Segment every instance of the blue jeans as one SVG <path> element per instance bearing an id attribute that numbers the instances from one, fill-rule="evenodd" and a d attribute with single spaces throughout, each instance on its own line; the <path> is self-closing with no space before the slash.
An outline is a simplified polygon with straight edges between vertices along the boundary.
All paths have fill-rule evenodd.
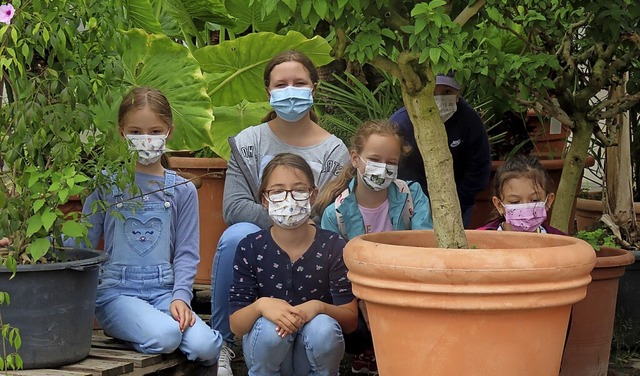
<path id="1" fill-rule="evenodd" d="M 190 360 L 199 362 L 206 367 L 217 363 L 222 343 L 222 337 L 197 316 L 194 325 L 181 332 L 177 321 L 170 315 L 169 308 L 172 300 L 173 274 L 171 269 L 163 270 L 154 266 L 146 267 L 123 267 L 119 270 L 114 266 L 110 266 L 100 277 L 96 310 L 96 315 L 106 334 L 127 342 L 137 351 L 144 353 L 170 353 L 179 348 Z"/>
<path id="2" fill-rule="evenodd" d="M 341 328 L 337 321 L 329 316 L 320 314 L 300 328 L 300 330 L 284 338 L 277 335 L 275 324 L 263 317 L 256 320 L 250 332 L 243 337 L 243 352 L 250 376 L 289 376 L 300 375 L 323 376 L 333 376 L 338 375 L 340 363 L 344 353 L 344 342 Z"/>
<path id="3" fill-rule="evenodd" d="M 240 222 L 229 227 L 224 231 L 219 240 L 212 267 L 211 284 L 211 314 L 210 323 L 211 327 L 222 335 L 223 340 L 229 344 L 233 343 L 234 339 L 234 335 L 231 331 L 229 321 L 229 292 L 233 278 L 233 263 L 237 246 L 240 241 L 249 234 L 259 231 L 261 228 L 252 223 L 244 222 Z"/>

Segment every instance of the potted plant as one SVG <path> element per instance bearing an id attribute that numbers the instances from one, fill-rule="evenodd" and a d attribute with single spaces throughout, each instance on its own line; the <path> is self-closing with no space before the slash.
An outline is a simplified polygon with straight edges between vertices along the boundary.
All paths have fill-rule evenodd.
<path id="1" fill-rule="evenodd" d="M 119 97 L 119 80 L 110 40 L 117 32 L 111 21 L 120 18 L 107 4 L 88 4 L 78 1 L 15 2 L 8 4 L 3 1 L 0 22 L 0 90 L 3 99 L 0 103 L 0 152 L 3 162 L 0 189 L 0 236 L 11 240 L 0 251 L 0 283 L 4 304 L 0 308 L 1 321 L 19 330 L 19 338 L 15 333 L 9 336 L 3 327 L 3 348 L 1 369 L 52 367 L 77 361 L 87 356 L 90 350 L 99 263 L 106 258 L 106 254 L 90 250 L 63 248 L 63 236 L 86 239 L 86 224 L 78 213 L 65 213 L 59 208 L 75 195 L 85 195 L 97 188 L 112 184 L 111 175 L 132 165 L 125 144 L 117 142 L 115 126 L 96 121 L 96 114 Z M 130 177 L 118 173 L 117 185 L 124 186 Z"/>
<path id="2" fill-rule="evenodd" d="M 591 281 L 588 286 L 586 298 L 573 305 L 572 313 L 568 335 L 563 356 L 560 375 L 565 376 L 603 376 L 607 375 L 614 326 L 619 280 L 625 272 L 625 267 L 635 262 L 634 253 L 618 248 L 615 237 L 604 226 L 590 231 L 579 231 L 575 236 L 588 242 L 594 248 L 596 256 L 596 264 L 591 274 Z"/>

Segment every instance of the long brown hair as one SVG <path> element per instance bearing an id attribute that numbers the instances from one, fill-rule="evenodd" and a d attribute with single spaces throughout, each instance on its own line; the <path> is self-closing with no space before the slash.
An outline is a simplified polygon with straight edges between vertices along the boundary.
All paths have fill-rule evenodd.
<path id="1" fill-rule="evenodd" d="M 309 76 L 314 86 L 318 84 L 319 76 L 318 72 L 312 61 L 305 55 L 298 51 L 292 50 L 288 50 L 280 53 L 271 59 L 266 65 L 263 76 L 265 87 L 268 89 L 271 77 L 270 78 L 271 73 L 275 66 L 290 61 L 297 62 L 303 65 L 305 69 L 309 74 Z M 278 114 L 272 109 L 262 120 L 262 122 L 267 122 L 276 118 Z M 318 117 L 312 108 L 309 113 L 312 121 L 317 123 Z"/>
<path id="2" fill-rule="evenodd" d="M 370 120 L 360 125 L 352 138 L 349 150 L 360 154 L 363 150 L 367 141 L 371 135 L 391 136 L 395 137 L 401 146 L 401 157 L 405 157 L 411 152 L 411 146 L 406 143 L 396 124 L 386 120 Z M 316 201 L 313 209 L 314 215 L 321 216 L 326 208 L 330 205 L 341 192 L 348 187 L 350 181 L 356 174 L 356 168 L 350 162 L 349 165 L 344 167 L 339 175 L 324 186 Z"/>
<path id="3" fill-rule="evenodd" d="M 296 169 L 302 172 L 307 179 L 311 188 L 315 188 L 314 181 L 314 175 L 311 168 L 304 158 L 296 154 L 290 153 L 279 153 L 270 161 L 269 161 L 263 170 L 262 175 L 261 183 L 259 187 L 259 197 L 262 197 L 267 187 L 269 179 L 274 169 L 278 166 L 285 166 Z"/>

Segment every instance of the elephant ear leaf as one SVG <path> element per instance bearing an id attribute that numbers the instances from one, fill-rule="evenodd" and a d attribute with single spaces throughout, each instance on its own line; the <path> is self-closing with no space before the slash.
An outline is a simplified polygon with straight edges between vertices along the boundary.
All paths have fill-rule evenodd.
<path id="1" fill-rule="evenodd" d="M 253 33 L 236 39 L 223 42 L 217 45 L 200 48 L 194 52 L 194 56 L 199 62 L 203 72 L 207 73 L 208 89 L 212 102 L 215 106 L 232 106 L 240 103 L 244 100 L 251 102 L 263 102 L 267 100 L 263 78 L 263 71 L 268 61 L 279 53 L 288 50 L 295 50 L 303 53 L 311 59 L 316 66 L 324 65 L 334 60 L 330 55 L 331 48 L 325 39 L 319 36 L 309 39 L 302 34 L 291 30 L 285 36 L 267 32 Z"/>
<path id="2" fill-rule="evenodd" d="M 155 12 L 150 0 L 128 0 L 125 4 L 129 16 L 134 26 L 141 28 L 151 33 L 159 34 L 163 33 L 162 27 L 159 21 L 154 16 Z"/>
<path id="3" fill-rule="evenodd" d="M 251 0 L 235 0 L 225 2 L 225 5 L 230 15 L 236 18 L 235 24 L 231 31 L 235 33 L 243 33 L 249 28 L 254 31 L 269 32 L 276 32 L 280 23 L 280 18 L 277 12 L 266 13 L 262 2 Z"/>
<path id="4" fill-rule="evenodd" d="M 133 29 L 126 32 L 120 47 L 120 54 L 122 58 L 125 71 L 125 81 L 132 86 L 148 86 L 161 90 L 165 95 L 171 104 L 175 129 L 169 141 L 169 147 L 175 150 L 182 149 L 196 150 L 208 146 L 214 147 L 210 135 L 213 111 L 210 99 L 206 91 L 206 83 L 198 63 L 187 48 L 162 35 L 151 35 L 140 29 Z"/>
<path id="5" fill-rule="evenodd" d="M 264 102 L 252 103 L 244 101 L 242 103 L 232 106 L 227 106 L 215 107 L 216 117 L 212 129 L 213 129 L 212 136 L 215 147 L 212 148 L 216 154 L 225 159 L 228 159 L 230 155 L 230 148 L 228 142 L 228 138 L 235 135 L 247 127 L 258 124 L 271 109 L 269 102 Z"/>

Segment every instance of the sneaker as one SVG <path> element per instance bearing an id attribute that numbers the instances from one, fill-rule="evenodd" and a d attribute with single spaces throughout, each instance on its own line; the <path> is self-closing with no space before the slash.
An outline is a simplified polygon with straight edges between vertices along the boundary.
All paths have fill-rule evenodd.
<path id="1" fill-rule="evenodd" d="M 231 360 L 235 357 L 235 353 L 228 347 L 227 347 L 225 343 L 221 349 L 219 358 L 218 363 L 218 376 L 233 376 L 231 365 Z"/>
<path id="2" fill-rule="evenodd" d="M 363 353 L 358 355 L 353 356 L 351 366 L 352 364 L 352 373 L 357 374 L 362 374 L 377 375 L 378 373 L 376 360 L 374 352 L 372 350 L 368 350 Z"/>

